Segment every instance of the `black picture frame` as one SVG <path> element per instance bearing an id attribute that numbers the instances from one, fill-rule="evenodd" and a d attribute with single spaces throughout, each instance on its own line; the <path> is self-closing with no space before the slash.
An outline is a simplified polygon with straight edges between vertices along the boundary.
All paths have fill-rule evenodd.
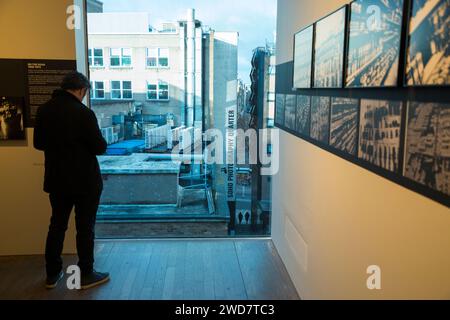
<path id="1" fill-rule="evenodd" d="M 320 142 L 326 145 L 329 145 L 330 137 L 330 118 L 331 96 L 311 96 L 310 119 L 310 137 L 315 140 Z"/>
<path id="2" fill-rule="evenodd" d="M 406 10 L 409 0 L 386 0 L 389 1 L 400 1 L 398 8 L 401 15 L 398 19 L 397 29 L 389 40 L 394 42 L 396 37 L 398 42 L 398 43 L 390 47 L 396 49 L 396 56 L 390 64 L 391 71 L 395 72 L 395 80 L 387 83 L 362 84 L 360 80 L 355 83 L 350 83 L 349 80 L 350 75 L 349 72 L 350 61 L 352 49 L 352 27 L 355 27 L 352 23 L 354 18 L 354 6 L 358 4 L 362 5 L 369 5 L 365 2 L 374 2 L 369 6 L 385 6 L 384 2 L 380 0 L 355 0 L 350 3 L 348 9 L 347 33 L 344 78 L 344 87 L 347 88 L 363 89 L 368 88 L 393 88 L 402 84 L 404 59 L 403 55 L 404 49 L 405 27 L 408 15 Z M 391 54 L 392 50 L 383 55 L 389 58 L 388 53 Z M 386 16 L 380 13 L 381 18 Z M 386 74 L 389 73 L 389 70 L 385 70 Z M 391 20 L 390 25 L 395 24 Z M 376 73 L 377 69 L 372 72 Z M 380 51 L 380 55 L 384 53 Z M 376 55 L 373 59 L 377 59 Z M 375 12 L 372 14 L 376 14 L 376 10 Z"/>
<path id="3" fill-rule="evenodd" d="M 0 94 L 0 141 L 11 141 L 26 140 L 26 128 L 25 123 L 26 119 L 25 114 L 25 101 L 24 97 L 2 96 Z"/>
<path id="4" fill-rule="evenodd" d="M 344 5 L 333 12 L 320 19 L 314 23 L 314 34 L 313 57 L 313 69 L 312 73 L 313 75 L 312 88 L 319 89 L 335 89 L 344 87 L 344 76 L 346 56 L 346 49 L 348 22 L 348 5 Z M 340 77 L 340 82 L 336 85 L 322 85 L 318 86 L 316 83 L 317 79 L 317 69 L 318 65 L 317 61 L 318 57 L 317 52 L 317 48 L 318 34 L 319 24 L 325 21 L 334 15 L 339 13 L 339 12 L 343 11 L 344 18 L 342 34 L 342 54 L 341 69 L 337 73 Z M 332 49 L 335 50 L 335 48 Z"/>
<path id="5" fill-rule="evenodd" d="M 296 126 L 295 131 L 299 134 L 305 136 L 310 136 L 311 109 L 311 95 L 297 95 L 296 104 Z"/>
<path id="6" fill-rule="evenodd" d="M 392 172 L 397 173 L 401 170 L 402 147 L 402 138 L 403 118 L 404 102 L 400 101 L 380 99 L 360 99 L 359 139 L 358 148 L 358 158 L 379 167 Z"/>
<path id="7" fill-rule="evenodd" d="M 450 176 L 450 157 L 447 153 L 446 149 L 450 146 L 445 137 L 450 129 L 446 127 L 450 120 L 450 103 L 408 101 L 406 109 L 404 151 L 404 162 L 402 170 L 402 175 L 406 178 L 414 182 L 446 195 L 450 197 L 450 187 L 446 182 Z"/>
<path id="8" fill-rule="evenodd" d="M 407 5 L 405 11 L 406 9 L 408 19 L 405 22 L 405 27 L 404 48 L 403 52 L 404 58 L 403 67 L 404 67 L 401 84 L 405 87 L 421 88 L 446 87 L 450 86 L 450 82 L 443 84 L 422 84 L 424 83 L 414 84 L 408 83 L 408 73 L 409 61 L 411 42 L 412 42 L 411 35 L 411 22 L 414 17 L 413 15 L 414 7 L 414 0 L 407 1 Z M 449 45 L 448 34 L 447 35 L 447 45 Z M 446 2 L 446 0 L 440 0 L 440 2 Z M 447 8 L 447 10 L 450 10 L 450 4 Z M 448 46 L 446 50 L 449 50 Z"/>
<path id="9" fill-rule="evenodd" d="M 337 97 L 331 97 L 330 106 L 330 147 L 334 148 L 339 151 L 348 153 L 348 154 L 356 157 L 358 153 L 359 139 L 360 108 L 360 99 Z M 334 117 L 335 113 L 334 112 L 338 107 L 338 105 L 334 103 L 339 100 L 343 102 L 342 113 Z M 344 133 L 338 131 L 342 128 L 344 128 L 348 131 Z M 355 132 L 348 132 L 349 128 Z M 351 145 L 351 140 L 353 140 L 353 145 Z M 350 147 L 353 150 L 349 150 Z"/>
<path id="10" fill-rule="evenodd" d="M 314 60 L 314 50 L 315 28 L 315 24 L 312 24 L 308 26 L 295 33 L 293 39 L 294 39 L 293 44 L 294 44 L 293 49 L 294 64 L 293 73 L 292 84 L 293 82 L 293 89 L 308 89 L 312 87 L 313 86 Z M 297 36 L 302 33 L 310 29 L 311 29 L 311 34 L 312 32 L 311 38 L 310 51 L 310 67 L 309 65 L 310 70 L 309 85 L 305 86 L 298 86 L 296 83 L 296 69 L 297 71 L 296 64 Z"/>
<path id="11" fill-rule="evenodd" d="M 285 114 L 285 94 L 281 94 L 277 93 L 275 97 L 275 117 L 274 121 L 275 125 L 280 126 L 284 126 L 285 124 L 284 120 Z"/>
<path id="12" fill-rule="evenodd" d="M 284 105 L 285 114 L 284 117 L 284 126 L 285 126 L 293 130 L 295 130 L 296 126 L 296 116 L 297 102 L 297 98 L 295 94 L 289 94 L 285 96 Z"/>

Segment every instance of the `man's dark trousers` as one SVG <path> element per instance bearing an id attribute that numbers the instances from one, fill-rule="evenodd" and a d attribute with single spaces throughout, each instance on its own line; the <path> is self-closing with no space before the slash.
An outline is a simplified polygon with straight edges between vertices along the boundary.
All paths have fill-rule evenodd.
<path id="1" fill-rule="evenodd" d="M 46 243 L 46 271 L 49 276 L 55 275 L 62 271 L 62 260 L 61 255 L 62 253 L 65 234 L 72 209 L 75 208 L 75 216 L 77 233 L 76 237 L 76 241 L 79 260 L 78 265 L 80 267 L 82 274 L 87 274 L 93 271 L 94 257 L 95 222 L 101 193 L 72 195 L 61 193 L 49 193 L 50 201 L 52 208 L 52 215 Z"/>

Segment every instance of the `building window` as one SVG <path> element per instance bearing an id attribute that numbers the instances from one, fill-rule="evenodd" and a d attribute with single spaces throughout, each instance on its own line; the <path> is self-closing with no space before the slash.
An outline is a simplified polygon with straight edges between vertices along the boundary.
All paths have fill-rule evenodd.
<path id="1" fill-rule="evenodd" d="M 147 67 L 153 68 L 160 67 L 165 68 L 169 67 L 169 49 L 159 48 L 147 48 Z"/>
<path id="2" fill-rule="evenodd" d="M 131 99 L 133 98 L 132 87 L 132 82 L 130 81 L 111 81 L 111 98 L 114 99 Z"/>
<path id="3" fill-rule="evenodd" d="M 147 51 L 147 66 L 150 67 L 157 67 L 158 55 L 158 49 L 152 49 L 148 48 Z"/>
<path id="4" fill-rule="evenodd" d="M 133 96 L 132 91 L 132 85 L 131 81 L 123 81 L 122 84 L 122 91 L 123 99 L 132 99 Z"/>
<path id="5" fill-rule="evenodd" d="M 102 67 L 104 66 L 103 49 L 99 48 L 94 48 L 92 49 L 88 49 L 89 65 L 89 66 L 98 67 Z"/>
<path id="6" fill-rule="evenodd" d="M 128 48 L 112 48 L 110 52 L 110 65 L 113 67 L 127 67 L 131 66 L 132 62 L 132 49 Z"/>
<path id="7" fill-rule="evenodd" d="M 91 99 L 104 99 L 105 97 L 104 82 L 102 81 L 94 81 L 96 82 L 91 82 L 91 86 L 90 95 Z"/>
<path id="8" fill-rule="evenodd" d="M 147 84 L 148 88 L 148 93 L 147 93 L 149 101 L 150 100 L 158 100 L 158 85 L 156 84 L 151 84 L 149 83 Z"/>
<path id="9" fill-rule="evenodd" d="M 158 83 L 154 83 L 148 82 L 147 85 L 147 96 L 148 100 L 157 100 L 168 101 L 169 99 L 169 85 L 168 83 L 163 81 L 159 81 Z"/>
<path id="10" fill-rule="evenodd" d="M 159 57 L 158 62 L 160 67 L 169 67 L 169 50 L 167 49 L 159 49 Z"/>
<path id="11" fill-rule="evenodd" d="M 167 82 L 160 81 L 159 84 L 159 100 L 169 100 L 169 86 Z"/>
<path id="12" fill-rule="evenodd" d="M 273 92 L 268 92 L 268 98 L 267 98 L 268 100 L 266 101 L 270 102 L 274 102 L 275 100 L 275 93 Z"/>

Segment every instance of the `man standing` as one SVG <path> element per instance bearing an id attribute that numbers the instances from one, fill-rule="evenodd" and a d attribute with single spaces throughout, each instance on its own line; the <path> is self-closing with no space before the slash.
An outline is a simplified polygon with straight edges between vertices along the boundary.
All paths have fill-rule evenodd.
<path id="1" fill-rule="evenodd" d="M 107 282 L 110 274 L 97 272 L 93 269 L 94 261 L 94 233 L 97 211 L 103 186 L 100 170 L 96 155 L 100 155 L 105 153 L 107 145 L 100 131 L 95 113 L 84 105 L 82 101 L 90 88 L 90 82 L 82 73 L 72 72 L 65 77 L 61 85 L 61 89 L 55 90 L 51 100 L 38 109 L 34 134 L 34 148 L 45 152 L 45 168 L 44 189 L 49 195 L 52 211 L 51 219 L 46 244 L 46 270 L 47 274 L 46 287 L 50 289 L 55 288 L 58 282 L 63 276 L 62 253 L 65 234 L 71 212 L 74 206 L 77 233 L 76 238 L 77 249 L 79 260 L 78 265 L 81 271 L 81 288 L 86 289 Z"/>

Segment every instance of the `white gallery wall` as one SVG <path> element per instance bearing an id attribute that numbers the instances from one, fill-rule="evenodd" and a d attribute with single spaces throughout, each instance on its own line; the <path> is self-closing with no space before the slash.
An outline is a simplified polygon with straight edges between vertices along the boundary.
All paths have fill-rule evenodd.
<path id="1" fill-rule="evenodd" d="M 27 129 L 27 141 L 21 142 L 0 142 L 0 255 L 43 254 L 50 215 L 50 207 L 47 194 L 42 191 L 44 168 L 44 158 L 43 153 L 33 149 L 33 129 Z M 61 59 L 76 60 L 74 31 L 67 29 L 66 24 L 67 16 L 67 7 L 74 3 L 69 0 L 0 0 L 0 59 Z M 65 252 L 72 253 L 75 249 L 75 236 L 73 218 L 66 238 Z"/>
<path id="2" fill-rule="evenodd" d="M 273 210 L 272 233 L 273 240 L 291 276 L 302 299 L 340 299 L 435 298 L 439 299 L 450 298 L 450 210 L 446 207 L 385 179 L 285 132 L 280 132 L 280 172 L 273 178 Z M 342 0 L 278 0 L 277 55 L 277 64 L 282 64 L 293 60 L 293 34 L 350 1 Z M 369 276 L 366 272 L 369 265 L 378 265 L 381 269 L 381 290 L 367 290 L 366 281 Z"/>

